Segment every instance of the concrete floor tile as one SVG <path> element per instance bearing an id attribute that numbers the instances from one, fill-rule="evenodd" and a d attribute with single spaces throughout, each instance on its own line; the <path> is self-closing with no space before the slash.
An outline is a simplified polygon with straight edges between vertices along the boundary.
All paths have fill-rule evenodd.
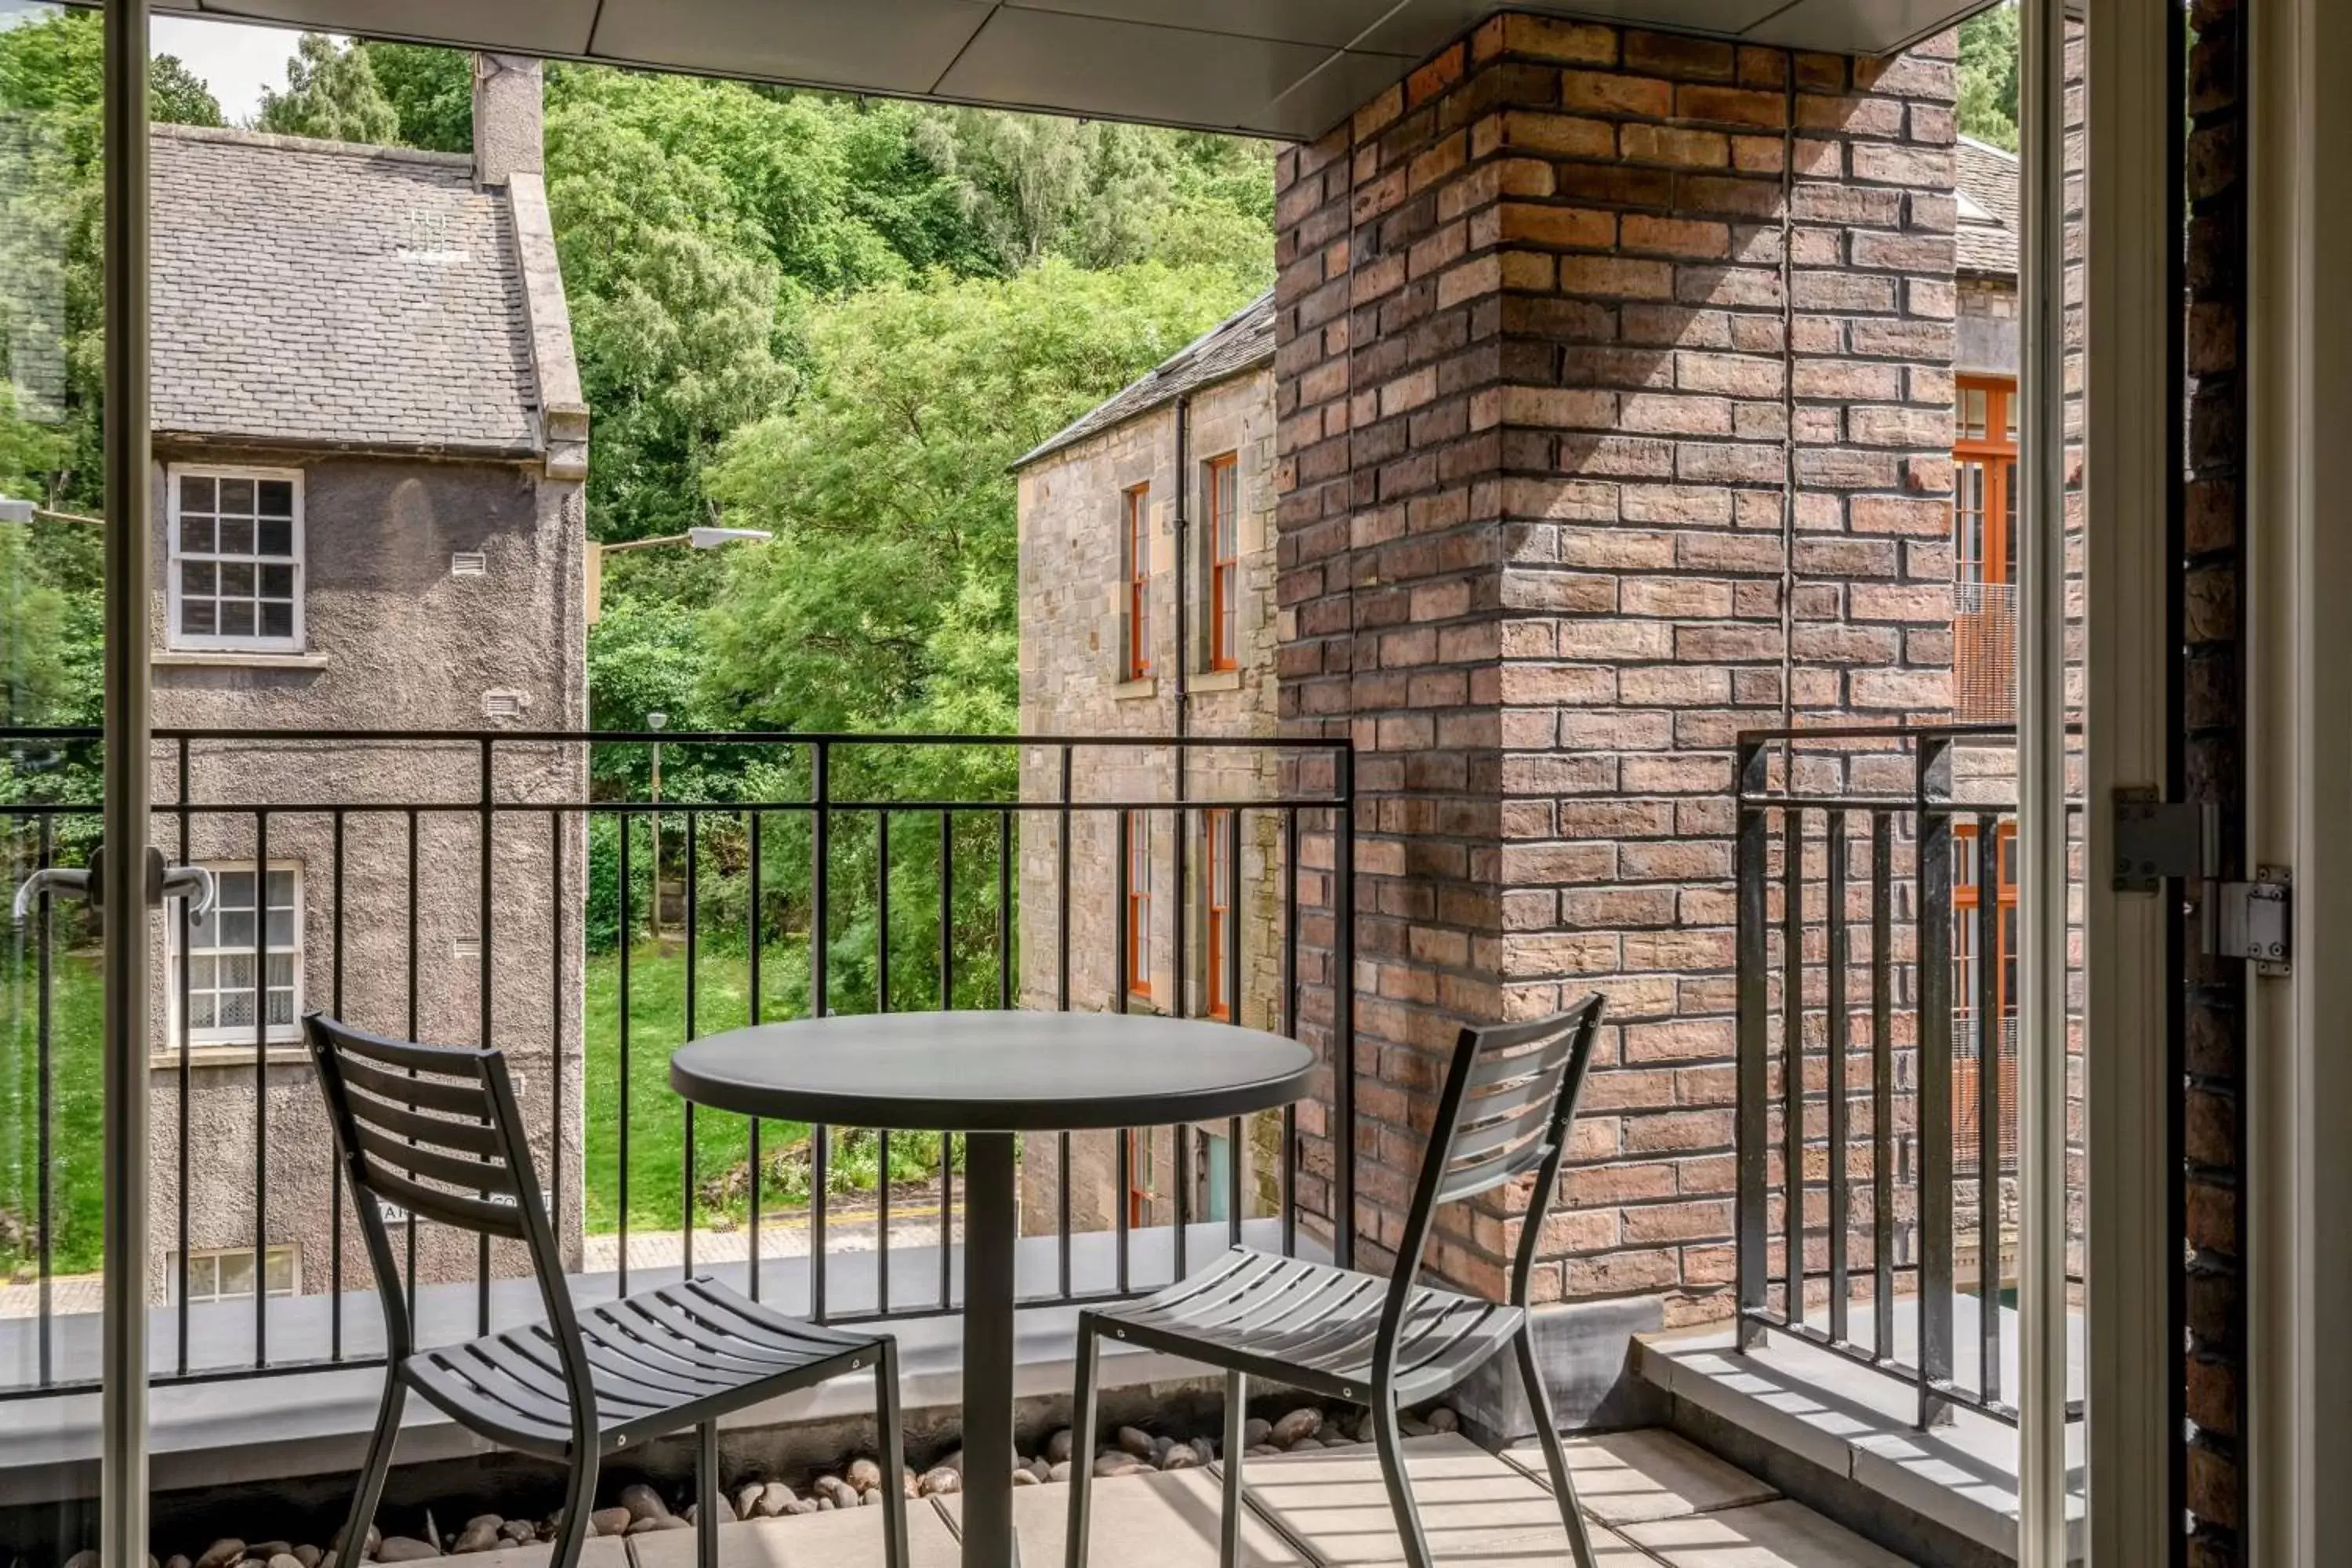
<path id="1" fill-rule="evenodd" d="M 534 1543 L 436 1560 L 440 1563 L 453 1564 L 462 1562 L 468 1568 L 545 1568 L 552 1558 L 552 1543 Z M 632 1568 L 624 1540 L 620 1537 L 592 1538 L 583 1543 L 579 1568 Z"/>
<path id="2" fill-rule="evenodd" d="M 1637 1523 L 1623 1527 L 1622 1533 L 1675 1568 L 1911 1568 L 1906 1562 L 1796 1502 L 1781 1500 L 1684 1518 Z"/>
<path id="3" fill-rule="evenodd" d="M 885 1568 L 884 1532 L 880 1508 L 859 1509 L 728 1524 L 719 1531 L 719 1568 Z M 929 1500 L 908 1500 L 910 1568 L 958 1568 L 961 1551 L 950 1528 Z M 669 1531 L 625 1538 L 636 1568 L 694 1568 L 696 1535 L 692 1531 Z"/>
<path id="4" fill-rule="evenodd" d="M 1222 1499 L 1220 1478 L 1202 1468 L 1097 1480 L 1093 1491 L 1089 1562 L 1096 1568 L 1218 1568 Z M 1066 1485 L 1016 1488 L 1013 1509 L 1026 1568 L 1057 1568 L 1065 1561 L 1069 1491 Z M 1241 1560 L 1245 1568 L 1309 1568 L 1309 1563 L 1260 1517 L 1244 1512 Z M 961 1526 L 961 1496 L 940 1499 L 946 1513 Z"/>
<path id="5" fill-rule="evenodd" d="M 1456 1434 L 1406 1441 L 1406 1468 L 1430 1549 L 1450 1568 L 1518 1568 L 1570 1562 L 1565 1528 L 1553 1498 L 1517 1469 Z M 1385 1565 L 1401 1561 L 1400 1545 L 1375 1450 L 1368 1444 L 1339 1450 L 1315 1450 L 1247 1461 L 1244 1487 L 1252 1503 L 1311 1552 L 1316 1562 L 1330 1565 Z"/>
<path id="6" fill-rule="evenodd" d="M 1656 1428 L 1570 1438 L 1566 1448 L 1578 1500 L 1587 1513 L 1612 1525 L 1682 1517 L 1773 1500 L 1778 1490 L 1671 1432 Z M 1504 1458 L 1548 1488 L 1548 1468 L 1540 1443 L 1532 1439 L 1507 1452 Z"/>

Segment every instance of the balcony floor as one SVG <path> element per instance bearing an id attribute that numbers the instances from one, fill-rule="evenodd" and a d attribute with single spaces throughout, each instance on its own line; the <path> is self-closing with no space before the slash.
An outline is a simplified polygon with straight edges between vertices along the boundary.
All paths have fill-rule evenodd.
<path id="1" fill-rule="evenodd" d="M 1665 1433 L 1579 1439 L 1571 1445 L 1599 1568 L 1903 1568 L 1899 1560 Z M 1402 1560 L 1371 1449 L 1360 1447 L 1252 1460 L 1245 1472 L 1242 1563 L 1249 1568 L 1385 1568 Z M 1447 1568 L 1555 1568 L 1570 1561 L 1565 1535 L 1545 1486 L 1457 1435 L 1408 1440 L 1408 1459 L 1432 1547 Z M 1216 1568 L 1221 1479 L 1214 1468 L 1101 1480 L 1096 1487 L 1093 1561 L 1106 1568 Z M 720 1532 L 720 1568 L 849 1568 L 883 1561 L 879 1511 L 869 1509 L 725 1526 Z M 1025 1563 L 1039 1568 L 1064 1561 L 1067 1489 L 1057 1485 L 1021 1489 L 1013 1508 Z M 693 1568 L 695 1536 L 682 1531 L 593 1542 L 586 1568 Z M 961 1500 L 952 1496 L 917 1502 L 910 1510 L 912 1568 L 957 1568 Z M 541 1545 L 463 1558 L 466 1568 L 541 1568 L 551 1549 Z"/>

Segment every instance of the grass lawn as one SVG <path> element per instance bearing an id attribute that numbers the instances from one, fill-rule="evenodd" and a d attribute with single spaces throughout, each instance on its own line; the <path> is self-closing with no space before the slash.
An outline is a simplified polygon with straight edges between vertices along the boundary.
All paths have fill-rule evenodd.
<path id="1" fill-rule="evenodd" d="M 54 1225 L 52 1268 L 58 1273 L 86 1272 L 100 1268 L 102 1247 L 102 993 L 98 952 L 57 951 L 52 959 L 50 1198 Z M 34 1269 L 42 1165 L 38 1131 L 40 1066 L 37 969 L 30 942 L 0 941 L 0 1278 Z"/>

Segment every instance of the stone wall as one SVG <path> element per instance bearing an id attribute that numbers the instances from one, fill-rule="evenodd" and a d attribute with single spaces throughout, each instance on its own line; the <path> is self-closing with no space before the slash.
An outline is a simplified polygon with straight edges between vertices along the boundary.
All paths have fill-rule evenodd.
<path id="1" fill-rule="evenodd" d="M 163 563 L 171 459 L 299 468 L 304 476 L 306 654 L 173 653 L 154 595 L 154 722 L 162 730 L 563 730 L 585 725 L 582 489 L 528 466 L 272 452 L 178 452 L 159 441 L 153 549 Z M 299 870 L 300 1007 L 339 1010 L 360 1027 L 448 1045 L 479 1041 L 481 826 L 475 812 L 425 809 L 415 817 L 415 942 L 411 948 L 410 819 L 396 806 L 468 807 L 480 802 L 480 748 L 470 742 L 231 741 L 191 742 L 184 796 L 178 749 L 158 742 L 153 799 L 248 810 L 187 814 L 185 856 L 219 868 L 252 866 L 258 847 L 255 806 L 265 806 L 269 862 Z M 332 1159 L 322 1101 L 296 1032 L 273 1030 L 263 1064 L 249 1039 L 183 1045 L 177 983 L 154 922 L 151 1274 L 160 1294 L 175 1277 L 184 1158 L 185 1247 L 196 1251 L 251 1245 L 259 1170 L 270 1245 L 295 1245 L 302 1291 L 328 1289 L 333 1244 Z M 493 826 L 492 1039 L 509 1053 L 543 1172 L 561 1168 L 558 1235 L 572 1254 L 580 1238 L 583 933 L 576 917 L 556 926 L 552 829 L 545 814 L 508 812 Z M 514 742 L 496 752 L 494 798 L 508 805 L 585 798 L 584 749 Z M 420 1279 L 471 1279 L 475 1240 L 429 1224 L 418 1227 Z M 562 826 L 562 908 L 584 907 L 585 837 L 578 819 Z M 371 1279 L 348 1192 L 341 1194 L 342 1289 L 365 1289 Z M 487 693 L 516 693 L 518 716 L 486 719 Z M 526 1268 L 520 1248 L 499 1245 L 492 1267 L 504 1274 Z M 157 839 L 179 858 L 181 822 L 164 815 Z M 452 575 L 457 552 L 482 552 L 480 575 Z M 346 807 L 338 871 L 333 806 Z M 563 1075 L 562 1127 L 555 1119 L 557 1073 Z"/>
<path id="2" fill-rule="evenodd" d="M 1596 986 L 1611 996 L 1611 1022 L 1573 1148 L 1566 1210 L 1544 1219 L 1538 1299 L 1657 1298 L 1667 1321 L 1727 1310 L 1733 1192 L 1731 746 L 1738 730 L 1802 721 L 1931 719 L 1948 702 L 1951 405 L 1955 324 L 1952 39 L 1870 63 L 1517 15 L 1491 19 L 1321 141 L 1284 153 L 1277 171 L 1282 719 L 1293 733 L 1351 733 L 1358 746 L 1357 1222 L 1371 1263 L 1394 1241 L 1424 1141 L 1442 1057 L 1462 1022 L 1548 1011 Z M 1492 1290 L 1522 1217 L 1496 1207 L 1452 1218 L 1432 1249 L 1439 1273 Z"/>
<path id="3" fill-rule="evenodd" d="M 1262 367 L 1193 392 L 1185 413 L 1187 541 L 1178 540 L 1177 405 L 1169 402 L 1037 460 L 1020 474 L 1021 730 L 1029 734 L 1173 736 L 1178 730 L 1176 663 L 1184 660 L 1189 728 L 1193 736 L 1271 738 L 1275 732 L 1272 375 Z M 1125 997 L 1117 897 L 1118 813 L 1098 808 L 1073 814 L 1066 994 L 1061 963 L 1060 824 L 1048 815 L 1027 813 L 1021 827 L 1021 1005 L 1206 1012 L 1204 861 L 1200 816 L 1187 813 L 1181 876 L 1174 810 L 1149 814 L 1153 995 Z M 1280 821 L 1274 811 L 1244 812 L 1237 890 L 1242 942 L 1238 1022 L 1281 1028 Z M 1239 513 L 1234 669 L 1207 669 L 1204 464 L 1228 452 L 1236 456 Z M 1170 803 L 1178 798 L 1175 749 L 1077 747 L 1070 759 L 1074 800 Z M 1137 485 L 1150 485 L 1151 675 L 1127 680 L 1123 496 Z M 1279 768 L 1274 750 L 1192 748 L 1184 763 L 1185 799 L 1260 801 L 1275 795 Z M 1120 1202 L 1116 1137 L 1098 1133 L 1069 1139 L 1068 1203 L 1075 1229 L 1110 1229 Z M 1065 1188 L 1060 1138 L 1038 1138 L 1024 1152 L 1024 1214 L 1033 1232 L 1056 1226 Z M 1277 1120 L 1264 1120 L 1244 1133 L 1244 1183 L 1255 1196 L 1245 1212 L 1270 1213 L 1279 1186 Z M 1174 1132 L 1161 1128 L 1138 1159 L 1159 1174 L 1141 1222 L 1171 1221 L 1177 1176 Z M 1024 796 L 1050 801 L 1059 787 L 1059 756 L 1035 748 L 1024 760 Z M 1178 649 L 1177 555 L 1186 551 L 1185 648 Z M 1196 1184 L 1208 1134 L 1227 1135 L 1222 1123 L 1190 1142 Z"/>

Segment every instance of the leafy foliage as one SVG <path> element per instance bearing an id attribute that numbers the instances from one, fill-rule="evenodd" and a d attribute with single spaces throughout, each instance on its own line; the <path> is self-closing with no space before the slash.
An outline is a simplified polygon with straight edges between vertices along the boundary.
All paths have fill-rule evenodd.
<path id="1" fill-rule="evenodd" d="M 392 143 L 400 136 L 400 119 L 377 79 L 368 51 L 354 46 L 340 46 L 324 34 L 302 33 L 297 40 L 297 52 L 289 61 L 287 90 L 265 89 L 257 121 L 258 128 L 270 132 L 358 142 Z"/>
<path id="2" fill-rule="evenodd" d="M 1958 120 L 1960 132 L 2014 153 L 2019 145 L 2019 14 L 2013 3 L 2005 2 L 1969 18 L 1960 27 Z"/>

